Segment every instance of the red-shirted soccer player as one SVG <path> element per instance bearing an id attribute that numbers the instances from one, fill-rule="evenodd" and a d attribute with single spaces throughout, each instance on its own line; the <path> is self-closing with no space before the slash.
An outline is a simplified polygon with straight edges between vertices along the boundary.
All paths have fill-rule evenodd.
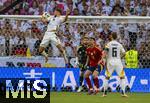
<path id="1" fill-rule="evenodd" d="M 101 72 L 102 66 L 102 64 L 101 66 L 103 51 L 99 48 L 97 47 L 95 43 L 95 39 L 94 38 L 90 38 L 88 44 L 89 46 L 86 51 L 87 51 L 87 56 L 88 56 L 87 58 L 87 62 L 89 67 L 86 71 L 84 75 L 85 78 L 88 86 L 89 88 L 89 93 L 88 93 L 89 95 L 93 94 L 97 94 L 99 90 L 99 82 L 98 77 L 100 70 Z M 95 87 L 94 89 L 91 83 L 91 81 L 89 77 L 92 73 L 93 77 L 93 80 Z"/>

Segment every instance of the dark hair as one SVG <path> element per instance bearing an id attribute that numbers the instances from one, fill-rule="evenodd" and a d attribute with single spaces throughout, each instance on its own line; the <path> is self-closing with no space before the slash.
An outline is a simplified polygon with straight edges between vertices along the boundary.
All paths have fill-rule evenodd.
<path id="1" fill-rule="evenodd" d="M 82 40 L 87 39 L 89 39 L 89 37 L 87 36 L 85 36 L 81 38 Z"/>
<path id="2" fill-rule="evenodd" d="M 95 38 L 94 37 L 90 37 L 90 39 L 95 41 Z"/>
<path id="3" fill-rule="evenodd" d="M 79 9 L 78 8 L 74 8 L 74 10 L 78 10 L 79 12 Z"/>
<path id="4" fill-rule="evenodd" d="M 111 34 L 113 39 L 117 39 L 117 33 L 116 32 L 112 32 L 112 34 Z"/>
<path id="5" fill-rule="evenodd" d="M 55 8 L 55 11 L 59 11 L 57 12 L 62 13 L 62 10 L 59 8 Z"/>

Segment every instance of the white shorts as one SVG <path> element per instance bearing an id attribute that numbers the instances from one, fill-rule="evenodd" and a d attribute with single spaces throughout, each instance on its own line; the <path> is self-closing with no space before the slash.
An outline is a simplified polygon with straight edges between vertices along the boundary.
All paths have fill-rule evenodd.
<path id="1" fill-rule="evenodd" d="M 107 68 L 105 74 L 107 77 L 111 77 L 112 73 L 115 71 L 119 77 L 124 77 L 125 75 L 125 74 L 121 60 L 108 60 L 107 63 Z"/>
<path id="2" fill-rule="evenodd" d="M 59 44 L 61 44 L 60 39 L 56 36 L 55 32 L 45 32 L 45 34 L 40 45 L 41 46 L 43 47 L 47 47 L 48 46 L 50 42 L 56 45 L 57 46 Z"/>

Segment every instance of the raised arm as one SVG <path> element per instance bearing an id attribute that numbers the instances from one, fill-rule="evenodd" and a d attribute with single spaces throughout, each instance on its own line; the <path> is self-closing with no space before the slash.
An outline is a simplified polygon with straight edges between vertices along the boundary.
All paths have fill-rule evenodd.
<path id="1" fill-rule="evenodd" d="M 66 13 L 66 15 L 63 22 L 66 22 L 68 19 L 69 13 L 70 15 L 70 10 L 67 10 Z"/>

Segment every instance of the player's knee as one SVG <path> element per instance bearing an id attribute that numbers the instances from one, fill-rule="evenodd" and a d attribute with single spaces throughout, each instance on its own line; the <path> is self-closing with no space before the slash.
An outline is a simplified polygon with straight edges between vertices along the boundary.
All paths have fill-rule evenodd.
<path id="1" fill-rule="evenodd" d="M 93 78 L 97 78 L 98 76 L 98 74 L 93 74 Z"/>
<path id="2" fill-rule="evenodd" d="M 39 50 L 40 54 L 41 53 L 44 51 L 44 47 L 40 47 Z"/>
<path id="3" fill-rule="evenodd" d="M 88 78 L 89 76 L 86 72 L 84 75 L 84 78 Z"/>

